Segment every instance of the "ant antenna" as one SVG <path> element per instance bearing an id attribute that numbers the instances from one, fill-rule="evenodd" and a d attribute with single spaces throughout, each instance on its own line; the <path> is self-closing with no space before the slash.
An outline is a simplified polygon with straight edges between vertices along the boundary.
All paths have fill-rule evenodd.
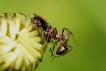
<path id="1" fill-rule="evenodd" d="M 76 41 L 74 36 L 72 32 L 69 33 L 72 35 L 74 43 L 77 45 L 78 45 L 80 44 Z"/>

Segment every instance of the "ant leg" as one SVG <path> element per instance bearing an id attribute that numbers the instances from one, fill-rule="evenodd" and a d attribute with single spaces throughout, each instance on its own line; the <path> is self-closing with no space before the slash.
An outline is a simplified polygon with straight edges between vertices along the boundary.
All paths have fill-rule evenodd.
<path id="1" fill-rule="evenodd" d="M 45 43 L 46 47 L 50 47 L 48 43 L 48 42 L 45 41 Z"/>
<path id="2" fill-rule="evenodd" d="M 53 60 L 58 57 L 63 56 L 61 55 L 59 56 L 54 56 L 51 61 L 51 64 Z"/>
<path id="3" fill-rule="evenodd" d="M 54 56 L 53 51 L 54 53 L 54 49 L 57 44 L 57 42 L 53 42 L 53 40 L 50 41 L 54 44 L 52 49 L 51 47 L 50 49 L 51 53 L 51 57 Z"/>
<path id="4" fill-rule="evenodd" d="M 63 54 L 58 56 L 53 56 L 55 57 L 51 60 L 51 64 L 54 59 L 55 58 L 63 56 L 72 50 L 72 46 L 68 45 L 67 46 L 71 49 L 69 50 Z"/>
<path id="5" fill-rule="evenodd" d="M 69 50 L 65 53 L 59 56 L 54 56 L 54 58 L 52 58 L 51 62 L 51 64 L 54 59 L 55 58 L 63 56 L 72 50 L 71 48 L 70 50 Z"/>
<path id="6" fill-rule="evenodd" d="M 50 48 L 51 53 L 51 57 L 49 58 L 52 58 L 52 56 L 55 56 L 53 53 L 52 49 Z"/>
<path id="7" fill-rule="evenodd" d="M 50 42 L 54 44 L 53 40 L 51 38 Z M 53 50 L 52 49 L 49 45 L 50 50 L 49 51 Z"/>
<path id="8" fill-rule="evenodd" d="M 53 55 L 54 56 L 53 52 L 51 47 L 49 45 L 50 50 L 49 50 L 51 53 L 50 59 Z"/>

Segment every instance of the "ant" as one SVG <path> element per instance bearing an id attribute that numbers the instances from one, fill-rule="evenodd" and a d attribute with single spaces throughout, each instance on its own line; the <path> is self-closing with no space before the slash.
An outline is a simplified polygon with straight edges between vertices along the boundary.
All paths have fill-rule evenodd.
<path id="1" fill-rule="evenodd" d="M 43 29 L 43 33 L 44 37 L 45 40 L 47 45 L 52 42 L 53 43 L 53 47 L 51 48 L 50 49 L 51 53 L 51 57 L 54 56 L 54 57 L 51 61 L 51 63 L 53 59 L 57 57 L 63 56 L 72 50 L 72 46 L 68 45 L 68 43 L 67 43 L 70 37 L 70 34 L 72 35 L 75 42 L 77 43 L 75 40 L 73 35 L 72 32 L 70 32 L 70 30 L 66 28 L 63 28 L 62 32 L 63 33 L 59 34 L 56 28 L 52 28 L 52 26 L 46 22 L 43 18 L 35 14 L 34 13 L 35 16 L 31 19 L 33 22 L 35 26 L 36 24 L 38 28 L 39 27 Z M 58 44 L 56 43 L 60 43 L 60 45 L 57 49 L 56 54 L 59 56 L 56 56 L 53 54 L 55 46 Z M 53 41 L 54 39 L 55 41 L 56 42 Z"/>

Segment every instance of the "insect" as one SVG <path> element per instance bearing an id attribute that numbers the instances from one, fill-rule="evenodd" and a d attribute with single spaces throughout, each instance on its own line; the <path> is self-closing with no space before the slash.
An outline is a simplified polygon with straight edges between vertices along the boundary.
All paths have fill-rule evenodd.
<path id="1" fill-rule="evenodd" d="M 43 18 L 35 14 L 34 13 L 35 17 L 31 19 L 33 20 L 31 21 L 33 21 L 36 26 L 37 24 L 37 27 L 41 27 L 43 30 L 44 39 L 45 39 L 47 45 L 49 46 L 48 44 L 51 43 L 53 43 L 53 47 L 52 48 L 50 47 L 51 55 L 51 57 L 54 56 L 52 60 L 51 59 L 51 63 L 53 59 L 57 57 L 63 56 L 72 50 L 72 46 L 68 45 L 68 43 L 67 43 L 70 37 L 70 35 L 72 35 L 75 42 L 77 43 L 75 40 L 73 35 L 71 31 L 70 33 L 70 30 L 66 28 L 63 28 L 62 32 L 63 33 L 59 34 L 56 28 L 52 28 L 52 26 L 46 22 Z M 58 48 L 57 49 L 56 54 L 59 56 L 55 56 L 54 53 L 53 55 L 54 49 L 58 43 L 60 44 Z M 53 41 L 54 40 L 56 41 Z"/>

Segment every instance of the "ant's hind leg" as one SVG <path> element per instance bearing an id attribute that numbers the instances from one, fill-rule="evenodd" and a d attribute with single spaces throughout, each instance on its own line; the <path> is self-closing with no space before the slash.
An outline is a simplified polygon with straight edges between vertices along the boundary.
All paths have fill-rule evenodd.
<path id="1" fill-rule="evenodd" d="M 58 56 L 54 56 L 51 61 L 51 64 L 52 62 L 55 58 L 63 56 L 64 55 L 60 55 Z"/>
<path id="2" fill-rule="evenodd" d="M 52 49 L 50 48 L 51 53 L 51 57 L 49 58 L 52 58 L 52 56 L 55 56 L 53 53 Z"/>
<path id="3" fill-rule="evenodd" d="M 63 56 L 72 50 L 72 46 L 68 45 L 67 45 L 70 49 L 68 51 L 63 54 L 58 56 L 54 56 L 54 58 L 52 58 L 51 62 L 52 64 L 52 62 L 55 58 Z"/>
<path id="4" fill-rule="evenodd" d="M 53 42 L 54 46 L 53 44 L 53 48 L 50 48 L 51 54 L 52 52 L 51 57 L 55 55 L 53 53 L 55 48 L 57 44 L 57 42 Z"/>
<path id="5" fill-rule="evenodd" d="M 52 48 L 50 45 L 49 47 L 50 49 L 49 50 L 51 53 L 51 57 L 50 58 L 55 55 L 52 53 L 54 52 L 53 48 L 54 46 L 55 48 L 55 44 Z M 54 44 L 53 40 L 50 41 Z"/>
<path id="6" fill-rule="evenodd" d="M 54 57 L 53 50 L 52 49 L 54 48 L 49 47 L 50 49 L 48 50 L 52 53 L 51 54 L 50 58 L 52 58 L 53 55 Z"/>
<path id="7" fill-rule="evenodd" d="M 51 62 L 52 64 L 52 62 L 55 58 L 63 56 L 68 53 L 72 50 L 72 47 L 70 45 L 66 45 L 70 48 L 68 51 L 63 54 L 58 56 L 54 56 L 54 58 L 52 58 Z"/>

